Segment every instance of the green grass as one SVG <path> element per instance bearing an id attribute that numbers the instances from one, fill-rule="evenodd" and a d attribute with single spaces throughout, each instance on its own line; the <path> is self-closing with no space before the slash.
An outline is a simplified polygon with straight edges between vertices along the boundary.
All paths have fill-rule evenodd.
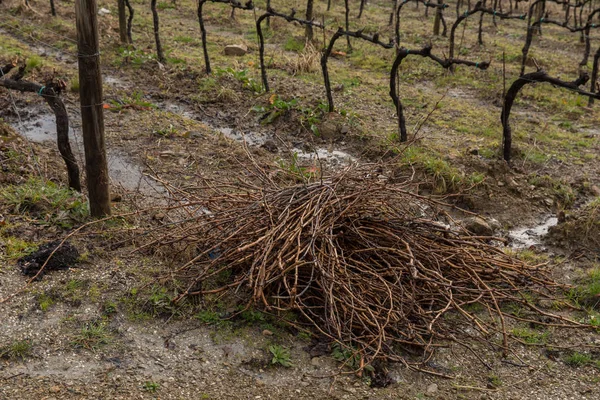
<path id="1" fill-rule="evenodd" d="M 569 291 L 568 296 L 571 300 L 577 303 L 592 303 L 592 306 L 598 306 L 600 294 L 600 266 L 596 266 L 591 269 L 581 278 L 577 281 L 577 286 Z"/>
<path id="2" fill-rule="evenodd" d="M 43 61 L 42 58 L 36 55 L 32 55 L 27 58 L 26 63 L 26 71 L 30 72 L 35 69 L 39 69 L 43 65 Z"/>
<path id="3" fill-rule="evenodd" d="M 577 352 L 575 352 L 564 358 L 564 361 L 566 364 L 574 367 L 578 367 L 586 365 L 592 363 L 592 358 L 589 354 L 585 354 Z"/>
<path id="4" fill-rule="evenodd" d="M 79 79 L 78 77 L 74 77 L 70 82 L 70 90 L 75 93 L 78 93 L 80 88 L 80 84 Z"/>
<path id="5" fill-rule="evenodd" d="M 72 227 L 75 223 L 83 221 L 89 214 L 87 201 L 83 195 L 68 188 L 59 185 L 53 182 L 35 178 L 30 178 L 25 183 L 18 185 L 11 185 L 4 188 L 0 191 L 0 200 L 6 205 L 16 214 L 25 214 L 31 216 L 36 217 L 40 223 L 60 226 L 66 228 Z"/>
<path id="6" fill-rule="evenodd" d="M 48 311 L 51 306 L 55 304 L 55 297 L 51 294 L 45 292 L 36 296 L 36 298 L 38 306 L 42 312 L 44 312 Z"/>
<path id="7" fill-rule="evenodd" d="M 25 256 L 37 250 L 37 246 L 35 244 L 16 237 L 9 236 L 5 238 L 0 239 L 0 243 L 3 242 L 5 249 L 5 257 L 9 260 L 15 260 Z"/>
<path id="8" fill-rule="evenodd" d="M 175 3 L 169 2 L 158 2 L 156 7 L 157 7 L 158 10 L 163 11 L 169 9 L 175 9 L 176 7 Z"/>
<path id="9" fill-rule="evenodd" d="M 143 384 L 142 389 L 145 391 L 152 393 L 156 392 L 160 387 L 160 384 L 156 382 L 151 381 L 147 381 Z"/>
<path id="10" fill-rule="evenodd" d="M 488 383 L 494 388 L 498 388 L 502 386 L 502 380 L 496 375 L 493 374 L 488 376 Z"/>
<path id="11" fill-rule="evenodd" d="M 32 345 L 31 341 L 27 340 L 19 340 L 21 341 L 16 341 L 8 345 L 0 347 L 0 359 L 4 359 L 15 360 L 20 359 L 22 360 L 31 354 Z"/>
<path id="12" fill-rule="evenodd" d="M 192 43 L 195 39 L 193 37 L 189 36 L 176 36 L 172 39 L 176 42 L 186 44 Z"/>
<path id="13" fill-rule="evenodd" d="M 549 334 L 548 332 L 540 332 L 532 330 L 528 328 L 513 328 L 510 332 L 513 336 L 520 339 L 528 344 L 541 344 L 546 343 L 548 338 Z"/>
<path id="14" fill-rule="evenodd" d="M 127 107 L 132 106 L 136 107 L 139 109 L 155 109 L 156 105 L 144 99 L 144 94 L 140 91 L 134 91 L 130 96 L 126 96 L 122 99 L 118 100 L 110 100 L 110 110 L 114 112 L 119 112 Z"/>
<path id="15" fill-rule="evenodd" d="M 457 189 L 465 182 L 464 174 L 448 162 L 443 159 L 441 155 L 428 149 L 413 145 L 406 148 L 402 154 L 402 158 L 403 162 L 420 167 L 432 178 L 434 190 L 437 194 L 443 194 Z M 475 180 L 482 180 L 482 177 L 475 176 Z"/>
<path id="16" fill-rule="evenodd" d="M 71 343 L 76 348 L 83 348 L 89 350 L 94 351 L 103 346 L 110 344 L 112 341 L 112 334 L 105 321 L 93 321 L 85 323 L 78 334 L 73 337 Z"/>
<path id="17" fill-rule="evenodd" d="M 211 310 L 201 310 L 195 315 L 196 319 L 197 319 L 201 322 L 208 325 L 218 325 L 225 321 L 224 320 L 220 318 L 219 313 L 215 311 Z"/>
<path id="18" fill-rule="evenodd" d="M 291 36 L 287 40 L 284 45 L 284 50 L 289 51 L 301 52 L 304 48 L 304 41 Z"/>

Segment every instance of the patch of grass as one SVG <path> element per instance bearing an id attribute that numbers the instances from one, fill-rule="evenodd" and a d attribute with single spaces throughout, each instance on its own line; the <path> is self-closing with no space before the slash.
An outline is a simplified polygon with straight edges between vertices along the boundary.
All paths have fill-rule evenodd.
<path id="1" fill-rule="evenodd" d="M 72 338 L 72 345 L 77 348 L 84 348 L 93 351 L 103 346 L 110 344 L 112 340 L 112 335 L 105 321 L 92 321 L 84 324 L 79 333 Z"/>
<path id="2" fill-rule="evenodd" d="M 561 182 L 556 182 L 553 187 L 554 195 L 557 201 L 561 208 L 570 208 L 573 204 L 575 200 L 575 195 L 571 186 L 565 183 Z"/>
<path id="3" fill-rule="evenodd" d="M 179 132 L 177 128 L 172 125 L 174 124 L 169 124 L 167 127 L 156 130 L 154 133 L 160 137 L 171 138 L 179 135 Z"/>
<path id="4" fill-rule="evenodd" d="M 51 294 L 46 293 L 42 293 L 37 296 L 36 297 L 38 306 L 42 312 L 46 312 L 51 306 L 55 304 L 55 299 L 53 295 Z"/>
<path id="5" fill-rule="evenodd" d="M 75 77 L 71 80 L 70 85 L 70 90 L 75 93 L 78 93 L 80 88 L 80 84 L 79 79 L 78 77 Z"/>
<path id="6" fill-rule="evenodd" d="M 55 183 L 50 181 L 46 181 L 36 178 L 31 178 L 24 183 L 19 185 L 11 185 L 0 191 L 0 199 L 17 214 L 26 214 L 37 217 L 39 222 L 51 225 L 56 225 L 65 228 L 70 228 L 77 222 L 82 222 L 89 214 L 87 201 L 82 194 L 60 186 Z"/>
<path id="7" fill-rule="evenodd" d="M 177 305 L 172 303 L 172 299 L 174 294 L 169 292 L 167 288 L 157 285 L 153 285 L 149 290 L 140 291 L 136 288 L 131 289 L 129 294 L 121 298 L 121 303 L 124 305 L 128 318 L 134 321 L 146 321 L 155 318 L 169 317 L 182 315 L 186 309 L 186 302 Z"/>
<path id="8" fill-rule="evenodd" d="M 101 307 L 103 315 L 108 317 L 109 316 L 116 314 L 117 310 L 117 305 L 115 302 L 111 301 L 107 301 L 103 303 Z"/>
<path id="9" fill-rule="evenodd" d="M 257 94 L 263 92 L 262 83 L 256 80 L 250 76 L 248 69 L 236 70 L 230 67 L 224 69 L 218 68 L 215 71 L 215 75 L 218 77 L 229 76 L 242 83 L 243 88 L 251 91 Z"/>
<path id="10" fill-rule="evenodd" d="M 55 290 L 54 299 L 60 299 L 74 306 L 79 306 L 82 302 L 86 295 L 86 290 L 89 286 L 89 282 L 84 280 L 76 279 L 70 279 L 62 288 L 58 287 Z"/>
<path id="11" fill-rule="evenodd" d="M 519 259 L 527 263 L 532 264 L 538 264 L 543 263 L 548 261 L 548 255 L 546 254 L 539 253 L 534 250 L 524 249 L 519 251 L 516 255 Z"/>
<path id="12" fill-rule="evenodd" d="M 218 325 L 225 321 L 221 319 L 218 312 L 211 310 L 200 310 L 195 316 L 196 320 L 197 319 L 201 322 L 208 325 Z"/>
<path id="13" fill-rule="evenodd" d="M 119 57 L 117 57 L 117 64 L 123 65 L 130 64 L 136 67 L 139 67 L 145 63 L 157 60 L 156 59 L 156 56 L 151 50 L 147 52 L 141 49 L 123 48 L 119 48 Z"/>
<path id="14" fill-rule="evenodd" d="M 510 332 L 513 336 L 520 339 L 528 344 L 539 344 L 546 343 L 548 338 L 549 334 L 548 332 L 539 332 L 532 330 L 528 328 L 513 328 Z"/>
<path id="15" fill-rule="evenodd" d="M 267 318 L 266 318 L 265 314 L 260 311 L 256 310 L 248 309 L 241 312 L 240 316 L 245 322 L 249 324 L 253 324 L 260 323 L 266 321 Z"/>
<path id="16" fill-rule="evenodd" d="M 43 62 L 42 58 L 36 55 L 32 55 L 27 58 L 26 63 L 26 71 L 30 72 L 35 69 L 39 69 L 43 64 Z"/>
<path id="17" fill-rule="evenodd" d="M 595 307 L 599 305 L 600 301 L 598 298 L 600 298 L 600 267 L 596 266 L 588 271 L 585 276 L 578 280 L 578 285 L 569 291 L 568 295 L 569 299 L 579 304 L 584 303 L 590 303 L 589 306 Z"/>
<path id="18" fill-rule="evenodd" d="M 19 238 L 10 236 L 3 239 L 5 250 L 5 255 L 7 259 L 11 260 L 15 260 L 25 256 L 37 250 L 37 246 L 33 243 L 28 242 Z"/>
<path id="19" fill-rule="evenodd" d="M 403 151 L 402 156 L 403 162 L 420 167 L 429 175 L 433 178 L 433 189 L 438 194 L 443 194 L 455 190 L 461 186 L 465 180 L 464 174 L 444 160 L 441 155 L 426 149 L 414 145 L 408 147 Z"/>
<path id="20" fill-rule="evenodd" d="M 157 7 L 158 10 L 163 11 L 169 9 L 175 9 L 176 7 L 175 3 L 169 2 L 158 2 L 156 7 Z"/>
<path id="21" fill-rule="evenodd" d="M 566 364 L 574 367 L 578 367 L 586 365 L 592 363 L 592 358 L 589 354 L 585 354 L 577 352 L 575 352 L 564 358 L 564 361 Z"/>
<path id="22" fill-rule="evenodd" d="M 16 341 L 6 346 L 0 347 L 0 359 L 5 359 L 14 360 L 19 359 L 23 360 L 30 355 L 32 347 L 31 341 L 27 340 L 19 340 L 21 341 Z"/>
<path id="23" fill-rule="evenodd" d="M 110 110 L 114 112 L 120 112 L 127 108 L 133 107 L 133 108 L 146 110 L 155 109 L 156 105 L 144 99 L 144 94 L 140 91 L 134 91 L 131 96 L 127 96 L 120 100 L 110 100 Z"/>
<path id="24" fill-rule="evenodd" d="M 470 185 L 476 185 L 481 184 L 485 179 L 486 175 L 485 173 L 481 173 L 475 172 L 468 176 L 468 181 Z"/>
<path id="25" fill-rule="evenodd" d="M 298 38 L 291 36 L 289 36 L 284 45 L 284 50 L 289 51 L 299 52 L 303 50 L 305 45 L 303 40 L 299 40 Z"/>
<path id="26" fill-rule="evenodd" d="M 498 388 L 502 386 L 502 382 L 500 378 L 496 375 L 493 374 L 488 376 L 488 383 L 494 388 Z"/>
<path id="27" fill-rule="evenodd" d="M 295 98 L 289 99 L 291 100 L 286 100 L 275 94 L 270 96 L 267 106 L 255 106 L 251 109 L 255 112 L 262 113 L 264 117 L 261 117 L 261 124 L 265 125 L 273 123 L 276 119 L 292 110 L 296 108 L 298 104 L 298 100 Z"/>
<path id="28" fill-rule="evenodd" d="M 172 303 L 172 295 L 168 293 L 167 288 L 162 287 L 155 285 L 151 288 L 151 292 L 146 304 L 146 306 L 151 314 L 156 317 L 170 315 L 178 314 L 180 310 L 177 306 Z"/>
<path id="29" fill-rule="evenodd" d="M 291 357 L 290 350 L 282 346 L 278 345 L 271 345 L 268 349 L 272 355 L 271 364 L 274 365 L 280 365 L 287 368 L 294 366 L 291 361 Z"/>
<path id="30" fill-rule="evenodd" d="M 195 40 L 193 37 L 189 36 L 176 36 L 172 39 L 176 42 L 181 43 L 188 44 L 194 41 Z"/>
<path id="31" fill-rule="evenodd" d="M 332 351 L 331 355 L 336 361 L 344 363 L 344 365 L 354 370 L 360 368 L 361 358 L 359 353 L 352 348 L 348 346 L 343 346 L 338 343 L 334 343 L 332 347 Z"/>

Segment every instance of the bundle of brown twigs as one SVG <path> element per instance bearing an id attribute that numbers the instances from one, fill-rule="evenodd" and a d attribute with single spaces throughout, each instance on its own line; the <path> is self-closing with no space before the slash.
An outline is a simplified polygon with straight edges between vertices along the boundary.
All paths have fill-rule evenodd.
<path id="1" fill-rule="evenodd" d="M 503 311 L 502 303 L 511 302 L 564 326 L 578 325 L 542 311 L 529 300 L 533 292 L 543 296 L 555 284 L 540 266 L 529 266 L 490 244 L 490 238 L 473 237 L 456 225 L 435 201 L 412 193 L 412 182 L 391 183 L 368 170 L 355 167 L 337 173 L 328 178 L 282 183 L 275 173 L 260 172 L 249 182 L 240 178 L 224 183 L 206 181 L 197 188 L 172 193 L 181 201 L 177 209 L 186 217 L 166 227 L 148 246 L 176 245 L 194 248 L 194 257 L 177 270 L 177 276 L 187 278 L 187 286 L 176 300 L 189 296 L 234 290 L 245 295 L 248 303 L 273 312 L 294 311 L 311 328 L 354 351 L 359 356 L 361 367 L 379 360 L 406 362 L 407 352 L 429 355 L 443 340 L 464 340 L 450 324 L 462 321 L 463 330 L 508 352 L 511 338 L 505 322 L 507 318 L 529 320 Z M 228 271 L 229 280 L 216 286 L 206 284 Z"/>

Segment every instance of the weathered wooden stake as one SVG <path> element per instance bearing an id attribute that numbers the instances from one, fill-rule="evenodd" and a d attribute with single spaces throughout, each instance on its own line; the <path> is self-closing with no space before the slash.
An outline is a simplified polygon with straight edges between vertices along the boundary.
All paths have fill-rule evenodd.
<path id="1" fill-rule="evenodd" d="M 127 22 L 126 9 L 125 0 L 118 0 L 118 7 L 119 27 L 120 39 L 120 43 L 124 44 L 128 43 L 127 26 Z"/>
<path id="2" fill-rule="evenodd" d="M 86 173 L 91 215 L 95 218 L 111 214 L 109 190 L 109 180 L 104 138 L 103 105 L 102 84 L 100 68 L 100 60 L 97 18 L 97 5 L 96 0 L 75 0 L 78 53 L 78 60 L 80 91 L 80 101 L 84 147 L 85 151 Z"/>

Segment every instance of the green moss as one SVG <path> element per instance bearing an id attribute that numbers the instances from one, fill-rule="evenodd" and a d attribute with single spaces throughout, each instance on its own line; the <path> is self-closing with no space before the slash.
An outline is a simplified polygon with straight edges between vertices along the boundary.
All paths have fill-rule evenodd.
<path id="1" fill-rule="evenodd" d="M 528 328 L 515 328 L 510 331 L 513 336 L 522 340 L 526 343 L 531 344 L 539 344 L 546 343 L 549 336 L 549 332 L 540 332 L 532 330 Z"/>

